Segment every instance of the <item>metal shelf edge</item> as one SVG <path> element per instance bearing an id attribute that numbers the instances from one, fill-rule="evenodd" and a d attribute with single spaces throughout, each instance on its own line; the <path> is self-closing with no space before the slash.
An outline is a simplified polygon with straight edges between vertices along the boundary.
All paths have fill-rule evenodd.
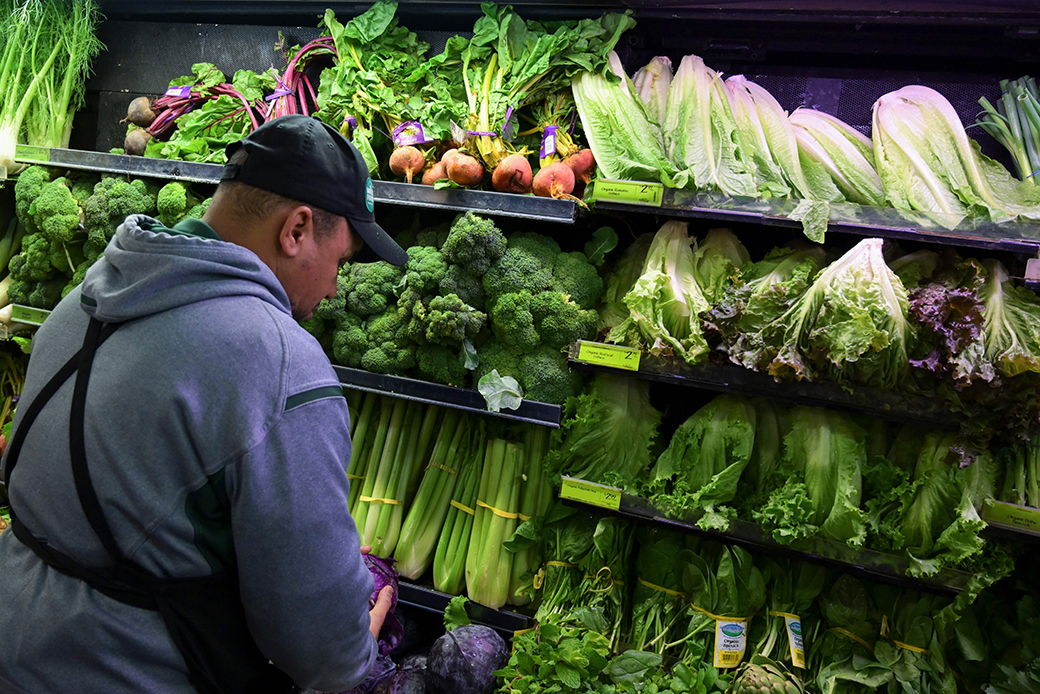
<path id="1" fill-rule="evenodd" d="M 467 614 L 475 624 L 481 624 L 509 634 L 532 627 L 535 621 L 531 617 L 504 609 L 496 610 L 484 606 L 469 599 L 466 603 Z M 453 596 L 428 587 L 401 580 L 399 584 L 398 602 L 414 608 L 431 612 L 443 613 Z"/>
<path id="2" fill-rule="evenodd" d="M 410 400 L 432 404 L 554 428 L 559 428 L 562 415 L 562 406 L 524 399 L 518 409 L 495 412 L 487 410 L 484 397 L 476 390 L 438 384 L 410 378 L 380 374 L 334 365 L 335 370 L 340 380 L 341 385 L 369 392 L 379 393 Z"/>

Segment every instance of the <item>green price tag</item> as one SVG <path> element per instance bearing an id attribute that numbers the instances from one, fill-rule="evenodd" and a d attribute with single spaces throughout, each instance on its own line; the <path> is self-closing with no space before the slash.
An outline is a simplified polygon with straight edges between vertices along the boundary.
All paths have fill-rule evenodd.
<path id="1" fill-rule="evenodd" d="M 640 350 L 634 348 L 587 341 L 579 341 L 576 360 L 591 364 L 634 371 L 638 371 L 639 367 L 641 354 Z"/>
<path id="2" fill-rule="evenodd" d="M 22 323 L 36 325 L 42 325 L 45 319 L 50 315 L 50 311 L 40 309 L 21 305 L 14 304 L 12 307 L 12 321 Z"/>
<path id="3" fill-rule="evenodd" d="M 988 498 L 984 504 L 982 516 L 983 520 L 997 526 L 1001 526 L 1024 533 L 1040 535 L 1040 509 L 1031 508 L 994 500 Z"/>
<path id="4" fill-rule="evenodd" d="M 15 159 L 20 160 L 36 162 L 49 162 L 51 159 L 51 152 L 49 148 L 22 144 L 16 145 Z"/>
<path id="5" fill-rule="evenodd" d="M 593 199 L 598 201 L 626 203 L 659 207 L 662 205 L 664 188 L 663 184 L 623 180 L 597 179 L 593 187 Z"/>
<path id="6" fill-rule="evenodd" d="M 621 501 L 622 493 L 620 489 L 569 477 L 562 477 L 560 498 L 579 502 L 611 510 L 619 510 Z"/>

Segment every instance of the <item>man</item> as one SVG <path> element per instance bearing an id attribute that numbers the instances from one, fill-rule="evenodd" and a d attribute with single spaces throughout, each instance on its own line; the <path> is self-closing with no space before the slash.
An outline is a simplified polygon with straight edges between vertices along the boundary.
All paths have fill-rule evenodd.
<path id="1" fill-rule="evenodd" d="M 376 656 L 375 638 L 390 603 L 386 591 L 369 614 L 372 584 L 348 507 L 349 414 L 338 380 L 317 342 L 298 326 L 323 298 L 335 295 L 337 272 L 363 245 L 396 265 L 407 260 L 404 251 L 374 223 L 371 183 L 361 156 L 340 134 L 313 118 L 284 115 L 228 148 L 230 161 L 204 220 L 184 220 L 171 230 L 144 215 L 129 216 L 81 286 L 62 301 L 38 332 L 4 467 L 15 523 L 0 538 L 0 689 L 4 694 L 283 691 L 291 685 L 333 692 L 349 689 L 364 678 Z M 46 386 L 67 362 L 73 373 L 58 377 L 49 401 Z"/>

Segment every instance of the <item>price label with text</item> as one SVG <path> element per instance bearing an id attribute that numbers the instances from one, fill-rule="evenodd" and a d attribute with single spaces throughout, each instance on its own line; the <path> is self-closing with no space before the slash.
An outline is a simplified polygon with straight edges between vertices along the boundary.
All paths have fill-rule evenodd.
<path id="1" fill-rule="evenodd" d="M 24 323 L 34 325 L 42 325 L 45 319 L 50 315 L 50 311 L 40 309 L 32 307 L 14 304 L 12 307 L 12 322 Z"/>
<path id="2" fill-rule="evenodd" d="M 569 477 L 562 477 L 560 498 L 579 502 L 611 510 L 619 510 L 621 501 L 622 493 L 620 489 Z"/>
<path id="3" fill-rule="evenodd" d="M 634 371 L 638 371 L 639 367 L 641 354 L 640 350 L 634 348 L 587 341 L 579 341 L 576 360 L 590 364 Z"/>
<path id="4" fill-rule="evenodd" d="M 44 162 L 49 162 L 51 158 L 50 148 L 38 146 L 18 144 L 15 150 L 15 159 L 23 161 Z"/>
<path id="5" fill-rule="evenodd" d="M 1016 505 L 987 498 L 983 507 L 982 517 L 984 521 L 1026 533 L 1040 535 L 1040 509 Z"/>
<path id="6" fill-rule="evenodd" d="M 663 199 L 664 187 L 661 183 L 652 183 L 623 180 L 597 179 L 594 184 L 593 191 L 593 199 L 598 201 L 626 203 L 661 207 Z"/>

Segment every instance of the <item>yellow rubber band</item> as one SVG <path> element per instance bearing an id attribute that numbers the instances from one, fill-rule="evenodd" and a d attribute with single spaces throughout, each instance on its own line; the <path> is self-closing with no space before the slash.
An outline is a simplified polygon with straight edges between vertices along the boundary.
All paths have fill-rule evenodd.
<path id="1" fill-rule="evenodd" d="M 735 622 L 747 622 L 749 618 L 745 617 L 730 617 L 718 616 L 691 603 L 690 607 L 696 611 L 701 613 L 716 621 Z"/>
<path id="2" fill-rule="evenodd" d="M 775 611 L 770 611 L 767 613 L 771 616 L 789 618 L 800 621 L 800 616 L 790 613 Z"/>
<path id="3" fill-rule="evenodd" d="M 401 503 L 395 499 L 379 498 L 375 498 L 366 496 L 362 496 L 358 499 L 363 502 L 383 503 L 390 505 L 398 505 Z"/>
<path id="4" fill-rule="evenodd" d="M 570 568 L 579 568 L 578 565 L 566 562 L 556 561 L 548 561 L 544 564 L 547 566 L 556 566 Z"/>
<path id="5" fill-rule="evenodd" d="M 687 597 L 683 593 L 665 588 L 648 582 L 641 578 L 637 579 L 640 584 L 657 591 L 670 595 L 682 598 Z"/>
<path id="6" fill-rule="evenodd" d="M 426 469 L 427 470 L 434 468 L 442 470 L 452 475 L 457 475 L 457 471 L 440 463 L 435 462 L 431 461 L 428 465 Z"/>
<path id="7" fill-rule="evenodd" d="M 497 516 L 508 519 L 517 519 L 519 514 L 500 510 L 489 505 L 482 501 L 478 500 L 476 506 L 487 509 Z"/>
<path id="8" fill-rule="evenodd" d="M 522 629 L 512 632 L 514 636 L 518 636 L 529 633 L 533 632 L 537 629 L 534 627 L 530 628 Z"/>
<path id="9" fill-rule="evenodd" d="M 604 581 L 608 582 L 605 588 L 591 588 L 589 592 L 596 593 L 608 593 L 612 591 L 615 585 L 624 585 L 623 581 L 616 580 L 612 578 L 612 573 L 609 567 L 605 566 L 600 568 L 595 575 L 584 575 L 586 580 L 592 579 L 596 584 Z"/>
<path id="10" fill-rule="evenodd" d="M 903 649 L 920 654 L 928 654 L 929 652 L 927 649 L 921 648 L 908 644 L 892 639 L 892 643 L 899 648 Z"/>
<path id="11" fill-rule="evenodd" d="M 845 636 L 859 643 L 871 651 L 875 650 L 872 645 L 857 635 L 843 628 L 837 627 L 832 627 L 826 630 L 831 631 Z"/>
<path id="12" fill-rule="evenodd" d="M 365 478 L 364 476 L 360 476 L 354 475 L 348 473 L 347 476 L 348 480 L 364 480 Z"/>
<path id="13" fill-rule="evenodd" d="M 531 520 L 532 517 L 519 513 L 518 516 L 520 520 L 525 522 Z"/>
<path id="14" fill-rule="evenodd" d="M 470 515 L 475 515 L 474 509 L 464 505 L 457 501 L 453 499 L 450 503 L 454 507 Z"/>

